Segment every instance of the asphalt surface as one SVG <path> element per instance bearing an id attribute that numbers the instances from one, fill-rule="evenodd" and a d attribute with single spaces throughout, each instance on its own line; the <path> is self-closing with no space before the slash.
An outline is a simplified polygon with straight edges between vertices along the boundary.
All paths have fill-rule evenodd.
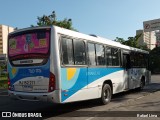
<path id="1" fill-rule="evenodd" d="M 95 119 L 100 116 L 99 120 L 100 119 L 110 119 L 112 120 L 117 119 L 120 117 L 125 117 L 124 120 L 127 117 L 131 117 L 137 114 L 138 113 L 133 113 L 127 114 L 126 110 L 127 111 L 148 111 L 147 107 L 145 106 L 154 106 L 149 108 L 152 111 L 160 111 L 160 91 L 160 75 L 152 75 L 152 83 L 149 85 L 145 86 L 144 90 L 140 92 L 136 90 L 132 90 L 127 92 L 120 93 L 113 96 L 112 100 L 109 104 L 105 105 L 101 105 L 99 101 L 97 100 L 91 100 L 78 102 L 63 104 L 54 104 L 42 102 L 33 102 L 27 101 L 13 100 L 8 97 L 7 92 L 8 91 L 0 89 L 0 112 L 7 111 L 21 113 L 27 112 L 42 113 L 43 120 L 44 119 L 65 119 L 71 116 L 70 120 L 84 119 L 88 120 Z M 107 117 L 110 116 L 111 118 Z"/>

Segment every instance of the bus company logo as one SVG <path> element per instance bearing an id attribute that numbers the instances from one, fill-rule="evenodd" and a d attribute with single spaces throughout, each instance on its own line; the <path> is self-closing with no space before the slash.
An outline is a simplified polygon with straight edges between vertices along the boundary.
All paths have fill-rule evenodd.
<path id="1" fill-rule="evenodd" d="M 11 112 L 2 112 L 2 117 L 11 117 Z"/>

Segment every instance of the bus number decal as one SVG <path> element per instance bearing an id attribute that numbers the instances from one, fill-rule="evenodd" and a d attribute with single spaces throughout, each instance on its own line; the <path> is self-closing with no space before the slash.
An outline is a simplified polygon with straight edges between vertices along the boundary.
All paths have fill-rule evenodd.
<path id="1" fill-rule="evenodd" d="M 40 69 L 28 69 L 30 71 L 28 72 L 32 74 L 35 73 L 42 73 L 42 70 Z"/>

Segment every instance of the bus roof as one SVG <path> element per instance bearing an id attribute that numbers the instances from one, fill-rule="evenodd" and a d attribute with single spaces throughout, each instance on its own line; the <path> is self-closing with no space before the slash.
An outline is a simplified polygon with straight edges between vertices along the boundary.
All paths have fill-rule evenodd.
<path id="1" fill-rule="evenodd" d="M 115 47 L 121 48 L 127 50 L 138 52 L 146 53 L 149 54 L 149 52 L 147 51 L 136 48 L 135 48 L 121 44 L 121 43 L 108 39 L 97 36 L 95 36 L 84 34 L 79 32 L 66 29 L 61 27 L 55 26 L 39 26 L 35 27 L 31 27 L 20 29 L 10 33 L 8 34 L 10 35 L 20 32 L 36 29 L 53 28 L 56 33 L 62 34 L 67 36 L 71 36 L 76 38 L 83 39 L 85 40 L 94 42 L 104 44 Z"/>
<path id="2" fill-rule="evenodd" d="M 118 42 L 108 39 L 97 36 L 88 35 L 78 32 L 74 31 L 59 27 L 55 26 L 53 26 L 56 32 L 64 35 L 72 36 L 77 38 L 82 39 L 89 41 L 91 41 L 104 44 L 115 47 L 122 48 L 127 50 L 131 50 L 132 51 L 145 53 L 149 54 L 149 52 L 141 49 L 135 48 L 125 45 L 122 44 Z"/>

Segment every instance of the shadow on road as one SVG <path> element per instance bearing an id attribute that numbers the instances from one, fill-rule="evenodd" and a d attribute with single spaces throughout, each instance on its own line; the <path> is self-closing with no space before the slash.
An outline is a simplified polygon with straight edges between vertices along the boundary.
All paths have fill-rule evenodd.
<path id="1" fill-rule="evenodd" d="M 86 109 L 88 108 L 92 108 L 100 106 L 102 106 L 102 105 L 97 98 L 96 100 L 95 100 L 89 100 L 85 101 L 77 102 L 62 104 L 53 105 L 52 103 L 52 105 L 47 107 L 42 110 L 41 110 L 38 112 L 42 112 L 46 118 L 52 117 L 65 116 L 74 116 L 75 113 L 78 117 L 78 113 L 79 114 L 84 114 L 86 111 L 86 114 L 88 114 L 88 112 L 92 112 L 89 114 L 95 114 L 95 112 L 88 111 L 87 113 Z M 160 87 L 160 83 L 153 83 L 147 86 L 141 91 L 140 91 L 137 89 L 132 90 L 116 94 L 112 96 L 112 100 L 111 103 L 120 102 L 121 102 L 128 100 L 133 98 L 129 96 L 131 96 L 139 94 L 146 94 L 144 95 L 148 94 L 152 92 L 159 91 L 160 89 L 159 89 Z M 79 113 L 76 112 L 79 110 L 82 110 L 80 111 L 79 112 Z M 84 108 L 85 110 L 84 112 L 83 110 Z"/>
<path id="2" fill-rule="evenodd" d="M 80 110 L 80 111 L 84 111 L 82 110 L 85 109 L 84 114 L 87 109 L 89 109 L 91 112 L 90 108 L 91 109 L 95 107 L 102 106 L 98 99 L 94 100 L 89 100 L 85 101 L 77 102 L 62 104 L 54 104 L 41 102 L 37 102 L 19 101 L 20 100 L 13 101 L 13 100 L 9 103 L 12 104 L 11 107 L 7 106 L 9 110 L 21 112 L 38 112 L 42 113 L 43 117 L 46 118 L 62 116 L 73 116 L 75 112 L 75 114 L 77 114 L 76 112 Z M 160 83 L 153 83 L 143 88 L 145 89 L 139 92 L 136 88 L 136 90 L 132 90 L 125 92 L 119 93 L 112 96 L 112 100 L 111 103 L 116 103 L 125 101 L 133 98 L 132 96 L 139 94 L 141 95 L 144 94 L 148 94 L 152 92 L 159 91 L 160 89 Z M 6 100 L 8 100 L 8 97 L 6 97 Z M 94 112 L 90 114 L 95 114 Z M 2 111 L 1 108 L 2 108 L 1 106 L 0 110 Z M 1 95 L 0 97 L 1 99 Z M 4 107 L 6 107 L 5 105 Z M 106 106 L 107 108 L 107 105 Z"/>

